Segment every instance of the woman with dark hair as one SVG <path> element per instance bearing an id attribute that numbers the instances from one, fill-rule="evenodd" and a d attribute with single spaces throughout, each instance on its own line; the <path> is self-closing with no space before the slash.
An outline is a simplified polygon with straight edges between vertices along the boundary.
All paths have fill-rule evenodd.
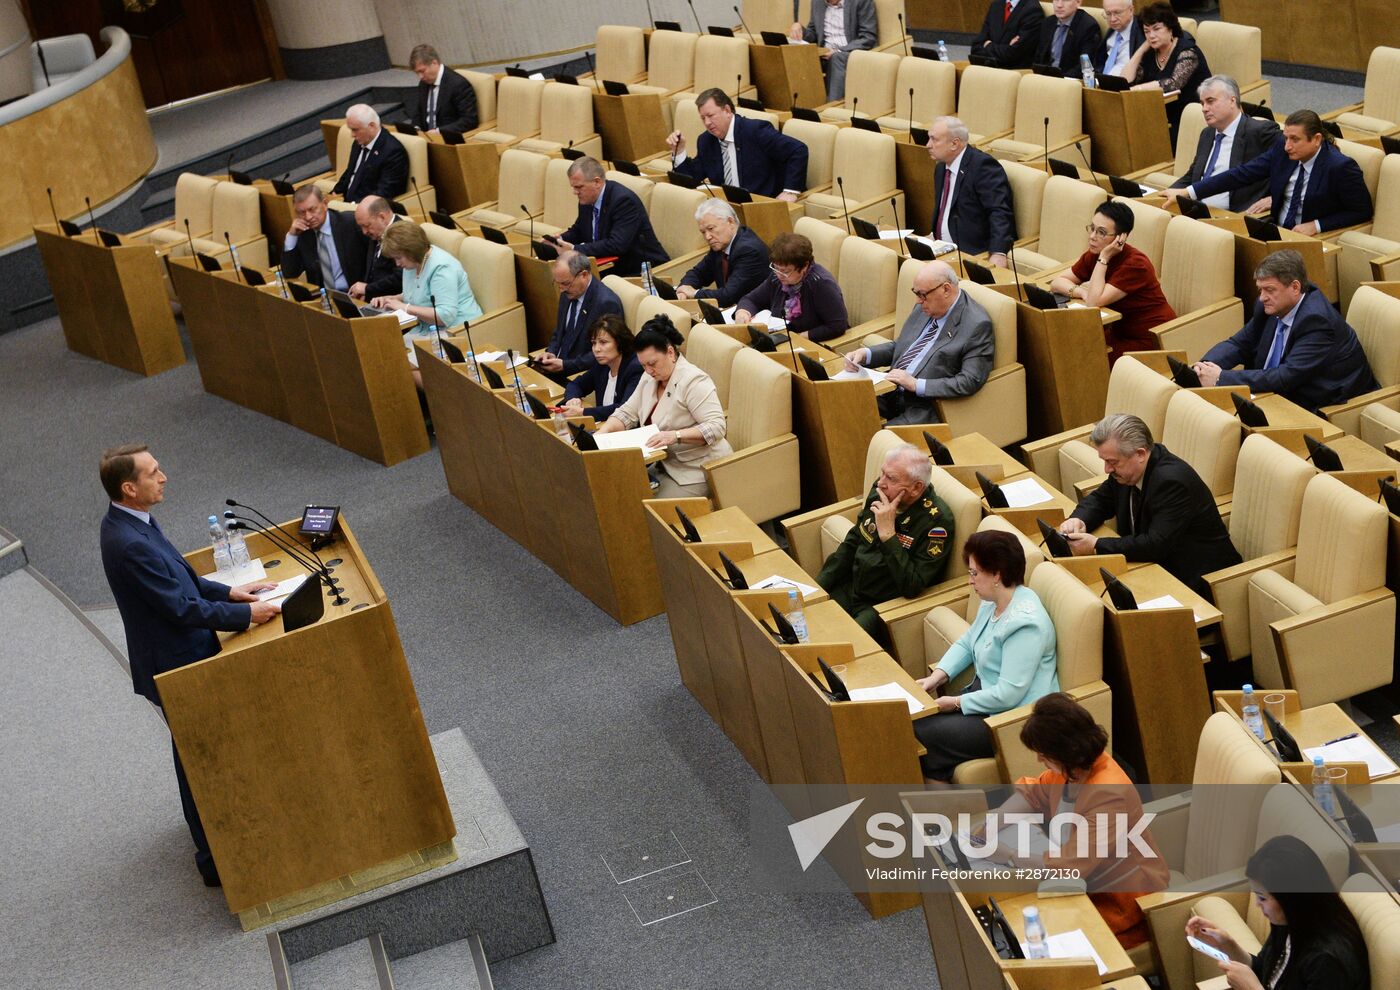
<path id="1" fill-rule="evenodd" d="M 734 452 L 725 438 L 727 423 L 713 380 L 679 353 L 685 339 L 668 318 L 661 314 L 649 320 L 635 337 L 636 357 L 646 374 L 628 399 L 616 407 L 597 433 L 610 433 L 654 424 L 659 431 L 646 442 L 647 448 L 667 450 L 667 458 L 659 465 L 655 498 L 706 497 L 710 489 L 702 464 Z"/>
<path id="2" fill-rule="evenodd" d="M 1257 955 L 1246 952 L 1231 935 L 1195 914 L 1186 923 L 1186 933 L 1215 946 L 1231 957 L 1218 965 L 1234 990 L 1370 990 L 1369 953 L 1357 921 L 1336 890 L 1317 854 L 1294 835 L 1281 835 L 1267 841 L 1250 857 L 1245 870 L 1255 899 L 1271 927 L 1267 938 Z"/>
<path id="3" fill-rule="evenodd" d="M 985 724 L 986 717 L 1024 705 L 1058 689 L 1055 628 L 1036 593 L 1024 585 L 1025 555 L 1018 537 L 998 529 L 973 532 L 964 545 L 963 558 L 968 568 L 968 581 L 982 605 L 967 632 L 947 650 L 930 675 L 919 682 L 925 690 L 934 693 L 973 665 L 976 675 L 961 694 L 946 694 L 936 700 L 939 712 L 913 722 L 915 734 L 928 751 L 921 759 L 926 777 L 947 782 L 958 764 L 995 755 L 991 735 Z"/>
<path id="4" fill-rule="evenodd" d="M 838 337 L 849 328 L 849 318 L 840 286 L 830 272 L 814 261 L 812 244 L 808 238 L 799 234 L 785 233 L 777 236 L 770 247 L 770 276 L 736 304 L 734 323 L 748 323 L 755 313 L 766 310 L 784 321 L 790 331 L 817 341 Z"/>
<path id="5" fill-rule="evenodd" d="M 590 346 L 596 363 L 570 380 L 565 391 L 564 410 L 570 416 L 587 415 L 598 421 L 605 421 L 618 406 L 632 394 L 641 378 L 641 367 L 635 355 L 634 338 L 621 315 L 605 314 L 595 321 L 589 331 Z M 584 396 L 593 396 L 595 405 L 584 407 Z"/>
<path id="6" fill-rule="evenodd" d="M 1141 90 L 1159 88 L 1165 93 L 1178 93 L 1176 100 L 1165 104 L 1171 143 L 1174 148 L 1183 105 L 1199 101 L 1199 87 L 1211 74 L 1204 55 L 1191 34 L 1183 31 L 1177 15 L 1169 2 L 1153 2 L 1137 15 L 1146 39 L 1125 66 L 1121 74 L 1135 84 L 1131 88 Z"/>
<path id="7" fill-rule="evenodd" d="M 1098 206 L 1088 227 L 1088 249 L 1067 272 L 1051 280 L 1051 289 L 1092 306 L 1109 308 L 1120 314 L 1122 319 L 1103 328 L 1109 349 L 1110 367 L 1124 352 L 1159 349 L 1159 344 L 1152 329 L 1175 318 L 1176 314 L 1164 295 L 1150 259 L 1126 241 L 1134 225 L 1134 213 L 1125 203 L 1109 200 Z"/>
<path id="8" fill-rule="evenodd" d="M 1143 816 L 1141 800 L 1129 777 L 1107 752 L 1108 735 L 1088 711 L 1064 693 L 1050 693 L 1037 701 L 1019 736 L 1047 769 L 1040 776 L 1019 778 L 1016 794 L 997 811 L 1001 817 L 1016 812 L 1040 814 L 1047 823 L 1060 813 L 1082 815 L 1085 831 L 1057 835 L 1058 854 L 1012 857 L 1016 865 L 1077 871 L 1098 911 L 1125 949 L 1148 940 L 1148 925 L 1136 899 L 1141 894 L 1166 889 L 1170 872 L 1149 832 L 1138 833 L 1137 841 L 1153 850 L 1153 858 L 1138 852 L 1134 844 L 1124 841 L 1125 855 L 1118 855 L 1118 835 L 1129 831 Z M 1101 847 L 1110 850 L 1107 856 L 1094 855 Z"/>

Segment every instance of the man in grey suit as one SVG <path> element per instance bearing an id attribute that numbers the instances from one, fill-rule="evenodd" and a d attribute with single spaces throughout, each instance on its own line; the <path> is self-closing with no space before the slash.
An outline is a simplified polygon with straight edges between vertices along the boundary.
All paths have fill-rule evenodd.
<path id="1" fill-rule="evenodd" d="M 891 368 L 886 377 L 898 388 L 877 398 L 880 412 L 890 426 L 940 422 L 936 401 L 974 394 L 985 384 L 994 363 L 994 334 L 990 316 L 983 307 L 960 289 L 958 277 L 947 263 L 932 260 L 916 275 L 912 289 L 918 301 L 895 340 L 872 348 L 860 348 L 846 356 L 847 369 L 853 371 L 863 366 Z"/>
<path id="2" fill-rule="evenodd" d="M 800 22 L 793 22 L 789 32 L 791 38 L 829 49 L 830 53 L 827 63 L 828 100 L 835 101 L 843 100 L 847 63 L 851 51 L 873 49 L 878 41 L 878 22 L 873 0 L 827 0 L 822 4 L 813 1 L 811 21 L 804 29 Z"/>
<path id="3" fill-rule="evenodd" d="M 1240 93 L 1237 83 L 1229 76 L 1217 75 L 1205 80 L 1198 89 L 1202 112 L 1207 125 L 1201 132 L 1195 157 L 1187 173 L 1173 181 L 1171 188 L 1185 188 L 1264 154 L 1279 136 L 1279 126 L 1273 121 L 1243 114 L 1240 103 Z M 1255 183 L 1207 198 L 1206 205 L 1245 213 L 1268 193 L 1268 177 Z"/>

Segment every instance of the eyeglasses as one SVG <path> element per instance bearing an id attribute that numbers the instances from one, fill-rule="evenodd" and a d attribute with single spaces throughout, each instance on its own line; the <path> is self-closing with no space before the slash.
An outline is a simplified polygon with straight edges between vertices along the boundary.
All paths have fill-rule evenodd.
<path id="1" fill-rule="evenodd" d="M 914 296 L 921 302 L 925 301 L 929 296 L 952 283 L 947 282 L 942 282 L 927 290 L 910 289 Z"/>
<path id="2" fill-rule="evenodd" d="M 774 264 L 770 263 L 769 267 L 772 272 L 781 278 L 791 278 L 796 276 L 801 272 L 797 269 L 783 269 Z"/>
<path id="3" fill-rule="evenodd" d="M 1093 235 L 1097 235 L 1100 237 L 1107 237 L 1114 236 L 1114 232 L 1111 232 L 1102 227 L 1096 226 L 1091 223 L 1085 226 L 1086 233 Z"/>

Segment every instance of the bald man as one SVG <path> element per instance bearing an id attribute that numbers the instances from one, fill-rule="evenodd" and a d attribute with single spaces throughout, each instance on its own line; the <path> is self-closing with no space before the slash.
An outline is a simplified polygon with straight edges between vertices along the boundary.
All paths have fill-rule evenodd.
<path id="1" fill-rule="evenodd" d="M 383 129 L 377 112 L 366 104 L 357 104 L 347 111 L 346 123 L 353 140 L 349 163 L 331 192 L 341 195 L 347 202 L 358 202 L 366 196 L 375 195 L 391 199 L 402 196 L 408 188 L 409 160 L 403 145 L 394 136 Z"/>
<path id="2" fill-rule="evenodd" d="M 355 220 L 361 232 L 368 241 L 364 268 L 364 280 L 350 285 L 349 294 L 359 300 L 399 295 L 402 289 L 402 271 L 394 261 L 381 252 L 381 242 L 384 233 L 392 224 L 404 220 L 394 213 L 389 202 L 380 196 L 372 195 L 359 201 L 355 210 Z"/>

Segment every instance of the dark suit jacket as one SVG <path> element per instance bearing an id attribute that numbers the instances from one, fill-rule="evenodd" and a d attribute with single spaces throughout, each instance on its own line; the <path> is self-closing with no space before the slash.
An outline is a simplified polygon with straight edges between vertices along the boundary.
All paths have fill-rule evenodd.
<path id="1" fill-rule="evenodd" d="M 808 335 L 811 340 L 821 341 L 838 337 L 849 328 L 849 317 L 840 286 L 828 270 L 814 261 L 801 284 L 799 295 L 802 313 L 787 324 L 790 331 Z M 766 309 L 781 318 L 785 310 L 785 292 L 776 275 L 770 272 L 767 278 L 737 303 L 737 308 L 756 314 Z"/>
<path id="2" fill-rule="evenodd" d="M 775 197 L 788 188 L 800 192 L 806 189 L 808 150 L 805 144 L 781 133 L 768 122 L 736 115 L 734 133 L 740 186 L 752 194 Z M 725 178 L 720 140 L 703 130 L 697 141 L 696 154 L 678 165 L 677 170 L 698 179 L 706 179 L 712 184 L 721 184 Z"/>
<path id="3" fill-rule="evenodd" d="M 1081 9 L 1076 11 L 1070 22 L 1068 33 L 1058 63 L 1052 62 L 1052 46 L 1059 22 L 1053 15 L 1045 18 L 1040 31 L 1039 43 L 1034 60 L 1035 64 L 1055 64 L 1068 77 L 1077 77 L 1081 74 L 1080 55 L 1087 54 L 1092 59 L 1095 51 L 1102 43 L 1102 34 L 1095 19 Z"/>
<path id="4" fill-rule="evenodd" d="M 101 552 L 104 570 L 125 628 L 134 692 L 160 704 L 154 676 L 220 653 L 216 630 L 235 631 L 247 628 L 251 620 L 250 604 L 228 602 L 229 586 L 200 578 L 160 531 L 110 504 L 101 526 Z"/>
<path id="5" fill-rule="evenodd" d="M 640 275 L 642 263 L 661 264 L 670 259 L 657 238 L 645 209 L 637 195 L 625 186 L 608 180 L 604 186 L 597 238 L 593 238 L 593 205 L 580 205 L 575 224 L 558 236 L 583 254 L 595 257 L 617 257 L 611 273 L 625 276 Z"/>
<path id="6" fill-rule="evenodd" d="M 570 381 L 565 390 L 564 400 L 592 395 L 597 405 L 583 408 L 584 415 L 592 416 L 598 424 L 606 421 L 615 409 L 629 398 L 639 383 L 643 372 L 636 355 L 629 355 L 620 365 L 613 403 L 605 405 L 601 404 L 607 382 L 608 367 L 594 362 Z"/>
<path id="7" fill-rule="evenodd" d="M 590 348 L 589 331 L 598 318 L 609 313 L 623 316 L 623 308 L 620 298 L 598 278 L 592 278 L 581 299 L 581 307 L 575 321 L 570 325 L 565 325 L 572 302 L 563 292 L 559 296 L 555 330 L 546 348 L 551 353 L 563 360 L 563 375 L 570 376 L 597 365 Z"/>
<path id="8" fill-rule="evenodd" d="M 986 252 L 1005 253 L 1011 248 L 1016 236 L 1012 192 L 1003 167 L 995 158 L 969 145 L 963 153 L 960 176 L 954 188 L 948 210 L 947 227 L 962 251 L 971 254 Z M 941 201 L 947 168 L 943 163 L 936 163 L 934 180 L 935 225 L 937 206 Z"/>
<path id="9" fill-rule="evenodd" d="M 1222 367 L 1219 385 L 1247 384 L 1252 392 L 1277 392 L 1298 405 L 1315 412 L 1322 406 L 1336 404 L 1379 388 L 1355 332 L 1315 286 L 1309 285 L 1299 305 L 1278 367 L 1262 371 L 1274 341 L 1278 320 L 1264 312 L 1262 303 L 1257 302 L 1251 320 L 1232 337 L 1213 346 L 1202 358 Z M 1244 370 L 1228 370 L 1243 364 Z"/>
<path id="10" fill-rule="evenodd" d="M 373 243 L 360 230 L 352 212 L 328 209 L 326 223 L 330 224 L 338 257 L 348 285 L 365 280 L 368 249 Z M 282 252 L 281 263 L 284 278 L 301 277 L 319 287 L 323 282 L 316 246 L 316 237 L 309 232 L 298 236 L 295 249 Z"/>
<path id="11" fill-rule="evenodd" d="M 1201 575 L 1241 563 L 1240 553 L 1234 548 L 1211 493 L 1194 469 L 1160 444 L 1154 445 L 1144 474 L 1135 530 L 1130 521 L 1130 494 L 1135 487 L 1121 485 L 1111 477 L 1079 503 L 1071 518 L 1082 519 L 1090 532 L 1112 517 L 1119 536 L 1097 540 L 1098 554 L 1122 554 L 1131 562 L 1156 562 L 1201 595 L 1210 594 Z"/>
<path id="12" fill-rule="evenodd" d="M 1359 165 L 1325 139 L 1314 159 L 1299 222 L 1320 221 L 1323 232 L 1366 222 L 1373 216 L 1373 204 Z M 1272 198 L 1272 217 L 1275 223 L 1281 223 L 1288 209 L 1284 194 L 1289 179 L 1299 164 L 1289 159 L 1284 151 L 1285 139 L 1280 135 L 1266 152 L 1228 171 L 1194 184 L 1193 191 L 1197 199 L 1265 180 L 1268 184 L 1268 193 Z"/>
<path id="13" fill-rule="evenodd" d="M 729 247 L 729 275 L 727 280 L 723 278 L 722 252 L 708 251 L 682 279 L 681 284 L 697 288 L 697 298 L 715 299 L 721 308 L 726 308 L 736 303 L 760 284 L 768 277 L 770 260 L 768 248 L 750 228 L 739 226 Z M 704 288 L 713 284 L 717 288 Z"/>
<path id="14" fill-rule="evenodd" d="M 478 125 L 478 107 L 474 89 L 468 80 L 450 67 L 444 66 L 436 108 L 436 128 L 440 131 L 444 130 L 461 133 L 475 129 Z M 421 81 L 418 86 L 418 106 L 411 121 L 419 130 L 428 130 L 427 112 L 432 86 Z"/>
<path id="15" fill-rule="evenodd" d="M 1229 168 L 1233 168 L 1264 154 L 1278 138 L 1280 131 L 1276 122 L 1242 114 L 1230 150 Z M 1172 188 L 1184 188 L 1200 181 L 1204 175 L 1214 145 L 1216 131 L 1207 125 L 1201 132 L 1196 153 L 1189 171 L 1172 183 Z M 1261 177 L 1255 182 L 1237 187 L 1230 192 L 1229 209 L 1241 213 L 1265 195 L 1268 188 L 1268 177 Z"/>
<path id="16" fill-rule="evenodd" d="M 402 271 L 393 260 L 382 254 L 380 242 L 365 236 L 367 242 L 365 270 L 366 274 L 363 279 L 366 284 L 365 298 L 369 300 L 383 296 L 398 295 L 402 290 Z M 403 218 L 394 216 L 390 224 L 403 222 Z"/>
<path id="17" fill-rule="evenodd" d="M 1091 58 L 1096 73 L 1100 74 L 1104 72 L 1112 37 L 1116 32 L 1110 31 L 1103 34 L 1100 42 L 1096 47 Z M 1130 60 L 1133 54 L 1145 41 L 1145 35 L 1140 18 L 1134 16 L 1129 31 L 1129 37 L 1126 58 Z"/>
<path id="18" fill-rule="evenodd" d="M 965 293 L 961 293 L 949 313 L 932 348 L 918 366 L 910 369 L 912 375 L 923 382 L 924 396 L 900 388 L 882 397 L 881 412 L 891 424 L 908 424 L 940 422 L 935 400 L 975 394 L 985 383 L 993 366 L 995 340 L 991 318 L 984 308 Z M 917 342 L 929 320 L 920 307 L 915 306 L 894 341 L 871 348 L 868 365 L 872 367 L 892 366 Z"/>
<path id="19" fill-rule="evenodd" d="M 333 190 L 349 202 L 357 202 L 368 195 L 377 195 L 394 200 L 408 190 L 409 164 L 408 155 L 401 142 L 392 134 L 383 128 L 371 146 L 369 157 L 356 172 L 355 165 L 365 149 L 353 143 L 348 164 Z M 354 178 L 353 185 L 350 178 L 353 172 Z"/>
<path id="20" fill-rule="evenodd" d="M 873 50 L 878 40 L 878 23 L 873 0 L 845 0 L 843 11 L 844 29 L 848 43 L 838 51 Z M 825 15 L 826 5 L 824 1 L 819 3 L 813 3 L 811 21 L 804 30 L 804 39 L 810 44 L 825 46 Z"/>
<path id="21" fill-rule="evenodd" d="M 981 29 L 972 42 L 971 51 L 989 56 L 1002 68 L 1026 68 L 1031 66 L 1039 46 L 1042 26 L 1045 18 L 1037 0 L 1019 0 L 1008 21 L 1003 22 L 1006 0 L 991 0 Z"/>

